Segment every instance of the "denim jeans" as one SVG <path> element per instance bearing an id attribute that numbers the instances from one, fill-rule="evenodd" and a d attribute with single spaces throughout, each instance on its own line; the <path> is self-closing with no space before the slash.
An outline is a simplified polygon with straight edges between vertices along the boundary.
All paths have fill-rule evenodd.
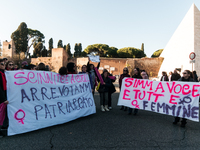
<path id="1" fill-rule="evenodd" d="M 104 93 L 100 93 L 100 105 L 108 105 L 108 92 L 102 92 Z"/>

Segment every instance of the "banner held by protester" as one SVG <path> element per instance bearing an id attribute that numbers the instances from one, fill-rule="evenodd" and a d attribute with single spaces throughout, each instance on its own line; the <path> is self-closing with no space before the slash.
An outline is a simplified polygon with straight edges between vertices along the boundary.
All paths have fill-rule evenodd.
<path id="1" fill-rule="evenodd" d="M 133 108 L 146 110 L 151 111 L 158 113 L 170 115 L 188 119 L 194 121 L 199 121 L 199 102 L 200 84 L 196 82 L 183 82 L 175 81 L 171 82 L 159 81 L 154 81 L 142 79 L 128 78 L 124 78 L 122 83 L 122 87 L 120 93 L 119 99 L 118 101 L 118 105 L 122 105 Z"/>
<path id="2" fill-rule="evenodd" d="M 70 74 L 62 76 L 56 73 L 44 71 L 39 71 L 20 70 L 16 71 L 6 71 L 7 85 L 7 96 L 9 103 L 7 106 L 8 110 L 9 126 L 8 131 L 8 135 L 13 135 L 27 132 L 51 126 L 68 122 L 77 118 L 87 116 L 96 113 L 96 109 L 94 101 L 88 76 L 87 74 Z"/>

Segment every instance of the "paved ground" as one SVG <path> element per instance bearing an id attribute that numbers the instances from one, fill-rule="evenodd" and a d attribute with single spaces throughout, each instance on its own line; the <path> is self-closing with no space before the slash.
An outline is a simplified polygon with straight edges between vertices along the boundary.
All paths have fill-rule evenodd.
<path id="1" fill-rule="evenodd" d="M 51 127 L 19 135 L 9 137 L 1 138 L 0 141 L 0 150 L 19 150 L 23 149 L 28 150 L 69 150 L 73 149 L 78 150 L 88 149 L 92 150 L 99 149 L 108 149 L 131 150 L 135 149 L 148 150 L 152 150 L 163 149 L 161 150 L 178 149 L 182 150 L 185 149 L 191 150 L 194 149 L 200 149 L 200 124 L 192 121 L 188 121 L 186 128 L 182 128 L 177 125 L 172 124 L 173 120 L 172 116 L 163 115 L 147 111 L 140 110 L 137 116 L 131 115 L 127 115 L 127 112 L 121 111 L 119 106 L 117 106 L 117 102 L 119 93 L 113 93 L 113 110 L 109 112 L 101 112 L 99 104 L 99 96 L 97 92 L 95 95 L 95 101 L 97 109 L 97 114 L 92 115 L 69 122 L 64 124 Z"/>

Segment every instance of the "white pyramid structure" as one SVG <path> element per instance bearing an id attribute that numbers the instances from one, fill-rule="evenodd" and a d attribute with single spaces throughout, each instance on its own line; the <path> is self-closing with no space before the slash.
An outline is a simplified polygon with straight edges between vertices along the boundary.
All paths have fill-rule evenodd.
<path id="1" fill-rule="evenodd" d="M 180 68 L 182 73 L 182 71 L 187 69 L 192 71 L 192 64 L 190 62 L 189 55 L 191 52 L 195 52 L 196 54 L 195 62 L 193 66 L 193 70 L 197 70 L 197 74 L 200 78 L 200 12 L 197 7 L 193 3 L 192 5 L 182 21 L 176 30 L 164 49 L 160 57 L 164 57 L 164 59 L 158 74 L 160 77 L 162 73 L 162 71 L 166 71 L 168 73 L 176 68 Z"/>

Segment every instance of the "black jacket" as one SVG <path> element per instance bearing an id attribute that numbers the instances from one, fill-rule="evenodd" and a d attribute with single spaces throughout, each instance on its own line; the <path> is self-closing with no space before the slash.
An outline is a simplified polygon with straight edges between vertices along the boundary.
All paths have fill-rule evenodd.
<path id="1" fill-rule="evenodd" d="M 112 85 L 111 79 L 109 77 L 105 78 L 103 77 L 105 76 L 101 75 L 103 80 L 105 83 L 105 85 L 100 84 L 100 87 L 98 88 L 103 88 L 104 90 L 104 92 L 109 92 L 109 89 Z"/>
<path id="2" fill-rule="evenodd" d="M 7 100 L 7 91 L 3 89 L 2 75 L 0 73 L 0 103 L 1 103 Z M 0 69 L 0 70 L 3 74 L 4 72 L 5 71 Z"/>

